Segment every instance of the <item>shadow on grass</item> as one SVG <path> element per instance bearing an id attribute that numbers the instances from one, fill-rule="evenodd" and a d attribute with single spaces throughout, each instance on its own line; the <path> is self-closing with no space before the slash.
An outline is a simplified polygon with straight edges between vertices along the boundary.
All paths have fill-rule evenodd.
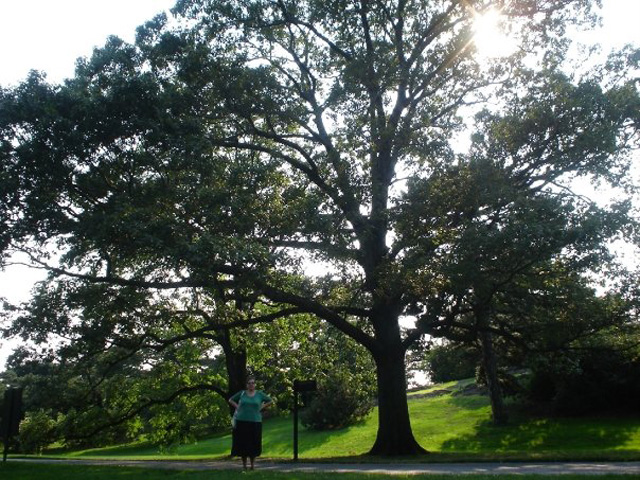
<path id="1" fill-rule="evenodd" d="M 489 402 L 488 397 L 481 395 L 452 395 L 448 401 L 452 405 L 461 409 L 473 411 L 479 409 L 486 408 Z"/>
<path id="2" fill-rule="evenodd" d="M 512 424 L 500 427 L 487 420 L 478 423 L 473 433 L 446 440 L 441 447 L 441 452 L 527 452 L 531 453 L 552 451 L 559 452 L 599 452 L 624 448 L 627 444 L 640 430 L 640 419 L 599 419 L 596 423 L 589 419 L 572 419 L 538 419 L 522 421 L 515 420 Z"/>
<path id="3" fill-rule="evenodd" d="M 321 456 L 325 457 L 330 456 L 359 455 L 367 451 L 370 446 L 364 439 L 370 437 L 366 427 L 367 422 L 363 421 L 355 425 L 343 429 L 323 431 L 311 430 L 299 425 L 298 452 L 301 459 Z M 290 419 L 287 425 L 279 425 L 279 428 L 270 432 L 268 437 L 265 437 L 265 454 L 270 456 L 292 458 L 293 454 L 293 425 Z"/>

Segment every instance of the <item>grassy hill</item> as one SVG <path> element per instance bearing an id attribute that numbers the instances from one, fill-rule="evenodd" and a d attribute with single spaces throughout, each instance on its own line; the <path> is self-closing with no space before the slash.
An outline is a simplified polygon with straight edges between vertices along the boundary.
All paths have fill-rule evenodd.
<path id="1" fill-rule="evenodd" d="M 424 461 L 451 460 L 531 459 L 544 460 L 592 459 L 607 460 L 640 459 L 640 417 L 554 418 L 540 418 L 521 411 L 514 411 L 510 425 L 503 427 L 493 426 L 490 421 L 490 408 L 487 396 L 479 394 L 462 394 L 463 387 L 470 383 L 466 381 L 439 385 L 424 391 L 410 393 L 409 403 L 414 433 L 420 444 L 432 454 L 425 456 Z M 299 454 L 301 459 L 322 459 L 359 456 L 365 454 L 374 442 L 377 426 L 377 413 L 375 409 L 366 420 L 355 426 L 331 432 L 316 432 L 300 427 Z M 94 457 L 200 459 L 228 456 L 230 448 L 230 434 L 225 434 L 192 444 L 179 446 L 162 454 L 157 447 L 142 444 L 89 450 L 67 453 L 65 457 L 85 458 Z M 291 459 L 293 430 L 291 416 L 264 421 L 263 457 Z"/>

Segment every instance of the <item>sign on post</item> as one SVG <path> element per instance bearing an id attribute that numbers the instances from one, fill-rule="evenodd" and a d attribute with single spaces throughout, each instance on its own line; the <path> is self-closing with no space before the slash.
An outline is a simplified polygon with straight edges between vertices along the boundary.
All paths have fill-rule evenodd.
<path id="1" fill-rule="evenodd" d="M 294 443 L 293 448 L 294 458 L 293 456 L 294 461 L 298 461 L 298 401 L 300 392 L 309 392 L 317 390 L 317 384 L 315 380 L 294 380 L 294 412 L 293 439 Z"/>
<path id="2" fill-rule="evenodd" d="M 294 380 L 294 392 L 300 392 L 317 391 L 317 384 L 316 380 Z"/>

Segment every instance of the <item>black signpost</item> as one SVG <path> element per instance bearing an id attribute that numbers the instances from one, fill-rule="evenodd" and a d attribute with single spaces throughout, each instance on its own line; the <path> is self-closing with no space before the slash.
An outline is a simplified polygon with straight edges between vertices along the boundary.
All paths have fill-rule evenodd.
<path id="1" fill-rule="evenodd" d="M 0 433 L 3 437 L 4 445 L 3 462 L 6 462 L 8 451 L 10 438 L 14 436 L 18 435 L 20 420 L 21 422 L 22 396 L 22 389 L 10 388 L 4 392 L 4 404 L 2 419 L 0 426 Z"/>
<path id="2" fill-rule="evenodd" d="M 308 392 L 317 390 L 317 384 L 315 380 L 294 380 L 294 405 L 293 443 L 294 441 L 293 450 L 293 460 L 298 461 L 298 416 L 299 392 Z"/>

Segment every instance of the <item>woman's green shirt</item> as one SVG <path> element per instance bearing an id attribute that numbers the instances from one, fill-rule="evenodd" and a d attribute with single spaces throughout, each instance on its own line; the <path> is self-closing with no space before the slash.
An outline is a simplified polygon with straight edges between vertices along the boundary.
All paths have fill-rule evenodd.
<path id="1" fill-rule="evenodd" d="M 262 420 L 261 408 L 263 404 L 272 401 L 270 397 L 261 390 L 256 390 L 253 396 L 250 396 L 245 390 L 235 393 L 230 399 L 239 405 L 237 412 L 236 419 L 242 421 L 257 422 L 261 422 Z"/>

